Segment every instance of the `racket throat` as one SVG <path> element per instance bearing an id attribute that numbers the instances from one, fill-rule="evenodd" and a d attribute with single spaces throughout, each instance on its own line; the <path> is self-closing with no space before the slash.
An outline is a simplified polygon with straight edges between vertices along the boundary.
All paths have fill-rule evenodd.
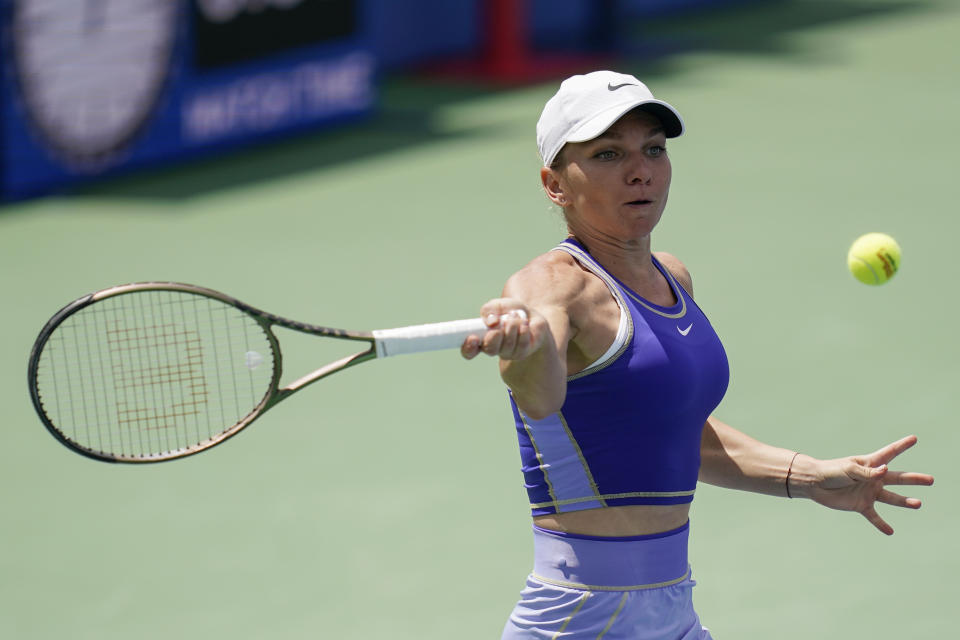
<path id="1" fill-rule="evenodd" d="M 375 359 L 377 355 L 375 351 L 370 350 L 347 356 L 324 366 L 294 381 L 285 387 L 278 390 L 272 401 L 268 406 L 274 405 L 299 390 L 334 373 L 369 360 Z"/>

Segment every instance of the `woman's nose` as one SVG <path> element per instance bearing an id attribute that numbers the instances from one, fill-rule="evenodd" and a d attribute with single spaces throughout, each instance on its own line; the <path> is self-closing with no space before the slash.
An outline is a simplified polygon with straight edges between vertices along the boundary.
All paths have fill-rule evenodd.
<path id="1" fill-rule="evenodd" d="M 648 164 L 641 158 L 630 163 L 628 167 L 627 182 L 630 184 L 640 183 L 649 184 L 652 176 L 652 173 Z"/>

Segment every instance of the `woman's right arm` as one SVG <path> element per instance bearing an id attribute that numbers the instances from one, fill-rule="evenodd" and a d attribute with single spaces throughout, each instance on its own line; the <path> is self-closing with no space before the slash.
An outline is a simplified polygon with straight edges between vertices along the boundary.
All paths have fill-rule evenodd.
<path id="1" fill-rule="evenodd" d="M 509 279 L 500 298 L 493 299 L 484 304 L 480 312 L 490 328 L 483 338 L 469 337 L 461 348 L 462 355 L 469 359 L 482 352 L 492 356 L 499 356 L 501 377 L 511 390 L 518 408 L 533 419 L 543 419 L 562 408 L 566 392 L 567 350 L 574 333 L 569 311 L 582 287 L 582 272 L 565 254 L 551 253 L 536 259 Z M 524 311 L 526 318 L 514 312 Z"/>

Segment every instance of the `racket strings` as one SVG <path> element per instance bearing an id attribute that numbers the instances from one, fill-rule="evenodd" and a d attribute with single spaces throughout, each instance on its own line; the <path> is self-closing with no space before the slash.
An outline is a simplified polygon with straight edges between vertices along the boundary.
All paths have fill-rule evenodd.
<path id="1" fill-rule="evenodd" d="M 273 351 L 264 329 L 254 320 L 225 302 L 196 294 L 174 291 L 142 291 L 103 299 L 66 318 L 49 337 L 38 362 L 37 391 L 49 421 L 67 439 L 82 448 L 123 458 L 149 458 L 202 446 L 216 440 L 251 413 L 269 391 L 273 376 Z"/>

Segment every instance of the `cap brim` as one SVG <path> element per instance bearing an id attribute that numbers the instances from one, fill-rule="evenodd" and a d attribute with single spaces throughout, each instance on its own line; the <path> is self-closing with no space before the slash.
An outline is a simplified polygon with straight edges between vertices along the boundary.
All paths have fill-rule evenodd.
<path id="1" fill-rule="evenodd" d="M 674 138 L 683 134 L 685 127 L 680 116 L 673 107 L 662 101 L 654 99 L 629 102 L 614 106 L 599 113 L 569 134 L 564 142 L 584 142 L 596 138 L 608 129 L 625 114 L 634 109 L 641 109 L 650 113 L 658 118 L 663 125 L 666 137 Z"/>

